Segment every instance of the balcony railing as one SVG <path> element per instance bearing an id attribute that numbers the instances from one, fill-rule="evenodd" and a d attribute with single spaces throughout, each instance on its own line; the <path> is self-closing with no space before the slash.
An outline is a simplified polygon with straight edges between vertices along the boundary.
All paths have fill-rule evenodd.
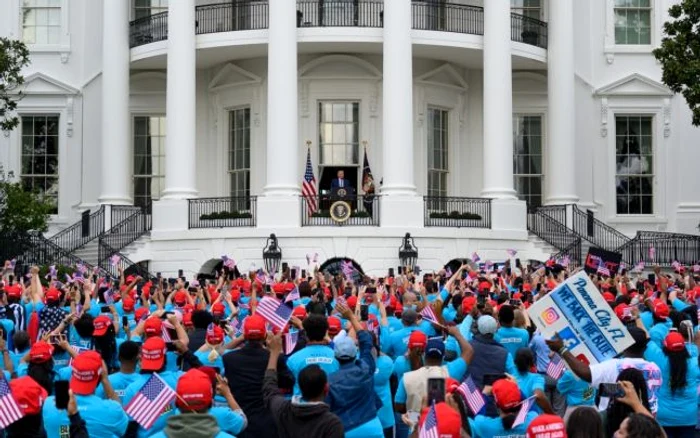
<path id="1" fill-rule="evenodd" d="M 426 196 L 424 199 L 424 225 L 434 227 L 469 228 L 491 228 L 491 199 L 479 198 L 441 197 Z"/>
<path id="2" fill-rule="evenodd" d="M 105 208 L 102 206 L 91 214 L 85 212 L 83 218 L 77 222 L 52 236 L 49 240 L 65 251 L 70 253 L 96 238 L 104 232 L 105 224 Z"/>
<path id="3" fill-rule="evenodd" d="M 257 199 L 254 195 L 250 197 L 234 197 L 204 198 L 192 199 L 188 200 L 189 218 L 188 224 L 190 229 L 203 228 L 251 227 L 256 227 L 256 213 Z"/>
<path id="4" fill-rule="evenodd" d="M 297 27 L 350 27 L 383 28 L 383 18 L 384 0 L 297 0 Z M 252 0 L 245 2 L 234 2 L 196 6 L 196 34 L 205 34 L 222 32 L 267 29 L 269 21 L 269 7 L 268 0 Z M 412 24 L 414 29 L 480 35 L 484 34 L 484 13 L 482 7 L 450 3 L 441 3 L 422 0 L 413 0 L 412 5 Z M 137 19 L 130 23 L 130 48 L 167 39 L 168 29 L 168 12 L 164 12 Z M 511 17 L 512 40 L 546 49 L 547 45 L 547 23 L 533 18 L 513 13 Z"/>
<path id="5" fill-rule="evenodd" d="M 672 266 L 673 262 L 678 262 L 683 265 L 689 266 L 700 262 L 700 236 L 683 234 L 647 231 L 638 231 L 635 237 L 618 249 L 623 256 L 623 260 L 633 266 L 642 261 L 648 266 L 655 265 L 666 267 Z M 654 257 L 652 258 L 650 252 L 650 248 L 654 248 Z"/>
<path id="6" fill-rule="evenodd" d="M 335 201 L 328 196 L 318 196 L 313 200 L 313 204 L 318 207 L 314 213 L 309 214 L 309 198 L 301 197 L 301 220 L 302 226 L 379 226 L 379 196 L 366 197 L 361 195 L 356 195 L 343 198 L 347 203 L 351 205 L 352 212 L 349 218 L 344 222 L 336 222 L 331 216 L 330 210 L 331 206 Z"/>

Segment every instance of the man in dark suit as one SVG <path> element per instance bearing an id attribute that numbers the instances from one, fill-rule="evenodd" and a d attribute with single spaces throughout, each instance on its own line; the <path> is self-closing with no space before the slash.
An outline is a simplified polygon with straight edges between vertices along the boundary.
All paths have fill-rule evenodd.
<path id="1" fill-rule="evenodd" d="M 344 178 L 344 171 L 342 170 L 338 170 L 337 174 L 337 178 L 332 180 L 331 183 L 331 190 L 338 188 L 352 188 L 351 182 L 348 180 Z"/>

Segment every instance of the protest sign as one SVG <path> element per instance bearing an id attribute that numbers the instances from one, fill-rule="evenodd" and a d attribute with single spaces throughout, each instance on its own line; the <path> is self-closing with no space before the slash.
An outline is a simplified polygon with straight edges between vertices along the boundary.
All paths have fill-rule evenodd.
<path id="1" fill-rule="evenodd" d="M 587 273 L 596 273 L 601 265 L 608 269 L 613 275 L 618 272 L 618 269 L 622 258 L 622 254 L 615 252 L 609 251 L 594 247 L 590 247 L 585 261 L 584 268 Z"/>
<path id="2" fill-rule="evenodd" d="M 616 356 L 635 342 L 624 325 L 618 318 L 612 308 L 606 303 L 601 294 L 585 273 L 579 272 L 560 285 L 553 291 L 533 304 L 528 310 L 528 314 L 546 339 L 559 336 L 574 356 L 583 357 L 592 364 L 598 363 Z"/>

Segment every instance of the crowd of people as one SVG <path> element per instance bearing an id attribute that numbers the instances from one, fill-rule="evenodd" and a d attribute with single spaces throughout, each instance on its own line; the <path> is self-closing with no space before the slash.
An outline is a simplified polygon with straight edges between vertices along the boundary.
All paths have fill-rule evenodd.
<path id="1" fill-rule="evenodd" d="M 0 348 L 3 372 L 0 376 L 0 426 L 5 437 L 117 437 L 382 438 L 386 437 L 687 438 L 700 436 L 698 303 L 700 299 L 700 266 L 663 273 L 657 266 L 649 277 L 621 270 L 611 275 L 588 274 L 635 342 L 618 357 L 595 364 L 572 354 L 560 337 L 546 338 L 529 318 L 528 309 L 578 270 L 552 261 L 539 266 L 524 266 L 513 260 L 497 266 L 467 264 L 431 273 L 417 273 L 406 266 L 395 275 L 373 278 L 351 272 L 330 275 L 311 268 L 305 278 L 288 268 L 274 277 L 260 270 L 242 273 L 229 259 L 213 278 L 146 278 L 121 274 L 119 279 L 79 270 L 61 283 L 54 271 L 42 277 L 37 266 L 19 277 L 7 261 L 0 282 Z"/>

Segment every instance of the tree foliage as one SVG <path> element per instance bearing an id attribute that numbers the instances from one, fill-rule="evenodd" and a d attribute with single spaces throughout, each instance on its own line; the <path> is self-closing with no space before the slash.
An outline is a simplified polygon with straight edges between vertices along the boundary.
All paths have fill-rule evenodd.
<path id="1" fill-rule="evenodd" d="M 21 41 L 4 38 L 0 38 L 0 130 L 5 131 L 10 131 L 19 125 L 19 118 L 13 114 L 17 106 L 17 102 L 22 96 L 21 91 L 13 92 L 20 85 L 24 84 L 24 78 L 21 72 L 24 67 L 29 64 L 29 52 L 25 44 Z"/>
<path id="2" fill-rule="evenodd" d="M 12 181 L 12 173 L 6 174 L 0 166 L 0 235 L 13 238 L 20 238 L 31 231 L 45 232 L 48 228 L 49 217 L 52 210 L 52 205 L 40 197 L 37 193 L 26 191 L 20 182 Z"/>
<path id="3" fill-rule="evenodd" d="M 684 0 L 668 9 L 671 20 L 664 24 L 664 36 L 661 46 L 653 51 L 654 56 L 662 64 L 663 70 L 662 80 L 673 92 L 682 94 L 693 114 L 692 120 L 693 126 L 700 126 L 700 0 Z"/>

